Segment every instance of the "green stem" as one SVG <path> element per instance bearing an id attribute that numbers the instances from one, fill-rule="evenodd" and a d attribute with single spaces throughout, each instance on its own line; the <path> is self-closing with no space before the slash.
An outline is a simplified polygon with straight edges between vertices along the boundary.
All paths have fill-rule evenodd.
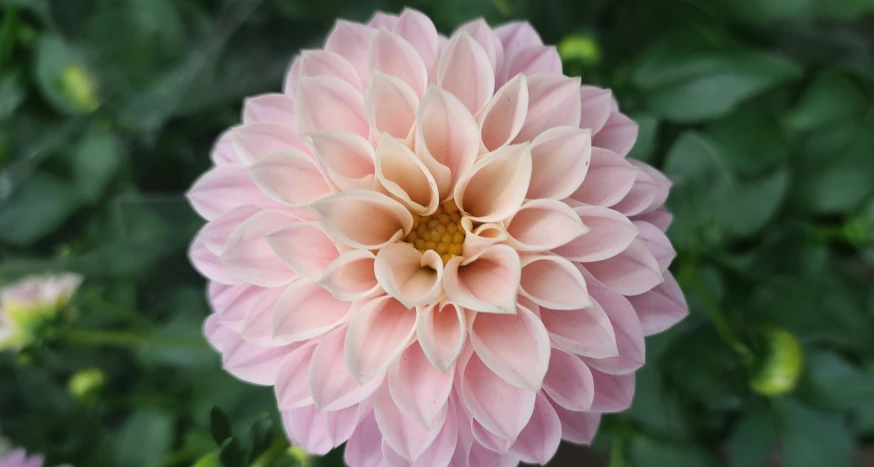
<path id="1" fill-rule="evenodd" d="M 275 439 L 269 448 L 256 459 L 249 467 L 271 467 L 278 459 L 284 455 L 289 445 L 288 440 L 281 436 Z"/>
<path id="2" fill-rule="evenodd" d="M 203 347 L 204 343 L 198 339 L 176 339 L 160 337 L 144 333 L 136 333 L 120 331 L 110 331 L 91 329 L 80 329 L 72 328 L 64 331 L 63 339 L 70 344 L 86 346 L 107 346 L 128 347 L 132 348 L 153 345 L 168 345 L 190 347 Z"/>
<path id="3" fill-rule="evenodd" d="M 610 453 L 609 467 L 627 467 L 627 463 L 625 457 L 625 447 L 627 436 L 627 427 L 623 420 L 612 437 Z"/>

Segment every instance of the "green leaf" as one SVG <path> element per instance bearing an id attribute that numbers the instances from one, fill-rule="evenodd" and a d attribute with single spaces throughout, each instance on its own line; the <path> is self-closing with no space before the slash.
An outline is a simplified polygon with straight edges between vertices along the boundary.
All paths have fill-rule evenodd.
<path id="1" fill-rule="evenodd" d="M 805 92 L 798 103 L 786 117 L 789 127 L 795 131 L 809 131 L 821 126 L 836 122 L 854 119 L 864 114 L 869 105 L 867 97 L 863 91 L 848 76 L 833 70 L 826 70 L 818 75 Z"/>
<path id="2" fill-rule="evenodd" d="M 268 414 L 263 414 L 258 420 L 253 423 L 250 432 L 251 451 L 249 457 L 249 463 L 251 463 L 271 445 L 275 431 L 272 421 Z"/>
<path id="3" fill-rule="evenodd" d="M 0 122 L 12 117 L 16 110 L 24 100 L 26 96 L 26 89 L 19 73 L 15 72 L 0 74 Z"/>
<path id="4" fill-rule="evenodd" d="M 49 174 L 35 173 L 23 182 L 12 194 L 9 198 L 0 202 L 0 241 L 21 245 L 26 245 L 37 241 L 54 231 L 80 207 L 81 201 L 76 191 L 69 183 Z"/>
<path id="5" fill-rule="evenodd" d="M 721 119 L 714 121 L 708 125 L 708 134 L 723 150 L 726 162 L 736 174 L 754 176 L 759 175 L 788 159 L 790 150 L 789 142 L 777 119 L 752 106 L 746 106 Z"/>
<path id="6" fill-rule="evenodd" d="M 638 134 L 636 142 L 628 156 L 635 159 L 646 162 L 650 162 L 654 158 L 657 141 L 659 123 L 658 120 L 648 115 L 632 115 L 631 117 L 638 125 Z"/>
<path id="7" fill-rule="evenodd" d="M 113 465 L 121 467 L 139 467 L 152 465 L 159 461 L 171 448 L 174 437 L 174 416 L 169 413 L 152 409 L 144 409 L 135 413 L 120 430 L 115 447 L 115 453 Z"/>
<path id="8" fill-rule="evenodd" d="M 221 448 L 220 457 L 221 462 L 224 467 L 245 467 L 245 455 L 242 448 L 237 440 L 232 438 L 225 441 Z"/>
<path id="9" fill-rule="evenodd" d="M 783 466 L 788 467 L 850 466 L 853 447 L 853 441 L 840 416 L 817 411 L 793 401 L 785 401 L 782 406 L 784 411 L 783 456 Z"/>
<path id="10" fill-rule="evenodd" d="M 59 36 L 45 34 L 39 37 L 36 46 L 35 68 L 34 72 L 39 89 L 48 102 L 60 112 L 73 115 L 92 112 L 98 104 L 93 81 L 79 56 L 78 52 L 67 44 Z"/>
<path id="11" fill-rule="evenodd" d="M 819 350 L 808 355 L 808 384 L 818 405 L 835 410 L 851 410 L 874 400 L 874 377 L 848 362 L 836 353 L 828 350 Z"/>
<path id="12" fill-rule="evenodd" d="M 707 453 L 694 446 L 660 441 L 639 435 L 633 438 L 631 445 L 631 456 L 634 461 L 634 465 L 640 467 L 657 467 L 672 466 L 695 467 L 708 467 L 717 465 Z"/>
<path id="13" fill-rule="evenodd" d="M 84 199 L 93 202 L 97 200 L 113 177 L 121 164 L 124 149 L 118 138 L 107 129 L 95 125 L 85 134 L 71 154 L 70 161 L 77 186 Z"/>
<path id="14" fill-rule="evenodd" d="M 789 178 L 786 170 L 780 170 L 759 180 L 739 183 L 735 193 L 729 200 L 722 219 L 726 227 L 733 235 L 741 237 L 755 234 L 774 216 L 783 200 L 787 191 Z"/>
<path id="15" fill-rule="evenodd" d="M 222 446 L 226 440 L 233 437 L 229 420 L 226 414 L 218 407 L 213 407 L 210 413 L 210 428 L 213 439 L 218 446 Z"/>
<path id="16" fill-rule="evenodd" d="M 732 467 L 760 467 L 765 463 L 776 443 L 778 423 L 774 413 L 762 404 L 749 407 L 735 426 L 729 438 L 728 445 Z"/>

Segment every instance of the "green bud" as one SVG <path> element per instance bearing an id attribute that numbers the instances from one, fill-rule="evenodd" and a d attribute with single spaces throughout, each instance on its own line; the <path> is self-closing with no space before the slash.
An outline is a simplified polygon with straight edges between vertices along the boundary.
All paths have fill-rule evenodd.
<path id="1" fill-rule="evenodd" d="M 193 467 L 221 467 L 221 464 L 218 451 L 215 451 L 197 460 L 197 462 L 191 466 Z"/>
<path id="2" fill-rule="evenodd" d="M 310 455 L 299 446 L 292 446 L 287 449 L 287 453 L 289 457 L 296 461 L 299 466 L 303 467 L 309 467 L 314 465 L 313 457 Z"/>
<path id="3" fill-rule="evenodd" d="M 99 106 L 99 102 L 96 93 L 96 88 L 93 80 L 84 67 L 77 65 L 70 65 L 64 69 L 61 77 L 63 91 L 76 107 L 84 111 L 89 112 L 96 110 Z"/>
<path id="4" fill-rule="evenodd" d="M 597 65 L 600 61 L 600 49 L 597 43 L 591 36 L 579 34 L 574 34 L 563 39 L 558 46 L 559 55 L 563 61 L 578 61 L 585 65 Z"/>
<path id="5" fill-rule="evenodd" d="M 89 401 L 94 400 L 104 384 L 106 379 L 104 374 L 100 369 L 94 368 L 80 370 L 73 375 L 68 382 L 68 389 L 71 395 L 78 400 Z"/>
<path id="6" fill-rule="evenodd" d="M 771 328 L 764 331 L 765 353 L 761 360 L 761 364 L 750 380 L 750 385 L 754 391 L 762 395 L 770 397 L 779 396 L 792 391 L 795 387 L 801 374 L 803 366 L 803 354 L 801 346 L 793 334 L 783 329 Z"/>

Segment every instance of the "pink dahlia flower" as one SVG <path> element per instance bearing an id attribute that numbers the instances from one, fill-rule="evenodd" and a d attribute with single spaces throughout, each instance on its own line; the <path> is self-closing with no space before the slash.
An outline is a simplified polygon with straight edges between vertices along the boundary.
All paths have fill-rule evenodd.
<path id="1" fill-rule="evenodd" d="M 212 155 L 215 166 L 194 183 L 188 198 L 208 223 L 192 243 L 190 255 L 195 266 L 210 280 L 209 297 L 214 311 L 204 329 L 231 374 L 255 384 L 273 385 L 289 439 L 313 454 L 323 454 L 347 441 L 345 460 L 351 466 L 497 466 L 548 462 L 561 442 L 589 443 L 603 414 L 628 408 L 634 389 L 634 372 L 644 364 L 644 336 L 669 328 L 687 313 L 682 293 L 666 268 L 676 254 L 664 233 L 672 217 L 663 208 L 671 184 L 658 170 L 625 157 L 636 139 L 637 125 L 619 111 L 611 93 L 562 75 L 559 57 L 527 23 L 510 23 L 493 29 L 480 19 L 461 26 L 447 40 L 421 12 L 406 10 L 398 16 L 379 13 L 367 24 L 338 21 L 322 49 L 303 51 L 292 64 L 282 93 L 255 96 L 245 102 L 242 124 L 221 135 Z"/>
<path id="2" fill-rule="evenodd" d="M 44 467 L 44 457 L 40 455 L 32 455 L 28 456 L 25 450 L 20 448 L 14 450 L 0 458 L 0 467 Z M 68 465 L 58 467 L 71 467 Z"/>

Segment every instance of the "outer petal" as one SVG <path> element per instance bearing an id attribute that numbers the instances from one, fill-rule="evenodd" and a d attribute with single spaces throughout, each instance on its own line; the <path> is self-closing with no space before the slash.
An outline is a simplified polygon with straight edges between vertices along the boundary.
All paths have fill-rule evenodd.
<path id="1" fill-rule="evenodd" d="M 651 206 L 655 201 L 661 188 L 653 179 L 642 170 L 638 170 L 634 185 L 627 195 L 619 202 L 612 207 L 614 209 L 628 216 L 632 216 L 643 212 Z"/>
<path id="2" fill-rule="evenodd" d="M 501 41 L 503 47 L 505 59 L 505 64 L 503 70 L 500 75 L 501 79 L 514 77 L 507 73 L 510 65 L 521 51 L 536 46 L 543 46 L 543 42 L 538 34 L 528 22 L 509 22 L 495 29 L 495 33 Z"/>
<path id="3" fill-rule="evenodd" d="M 607 89 L 603 89 L 593 86 L 584 85 L 580 87 L 581 115 L 580 128 L 587 128 L 591 129 L 592 134 L 596 134 L 603 128 L 611 114 L 611 107 L 613 99 L 612 92 Z"/>
<path id="4" fill-rule="evenodd" d="M 522 430 L 527 424 L 533 412 L 537 392 L 519 388 L 511 385 L 488 368 L 477 355 L 473 354 L 465 365 L 461 380 L 461 392 L 465 405 L 471 412 L 474 418 L 488 430 L 510 441 L 515 441 Z"/>
<path id="5" fill-rule="evenodd" d="M 589 410 L 593 402 L 595 391 L 592 373 L 588 366 L 578 357 L 558 349 L 553 349 L 550 358 L 549 369 L 544 378 L 544 390 L 557 404 L 570 410 Z"/>
<path id="6" fill-rule="evenodd" d="M 255 214 L 261 211 L 258 207 L 247 205 L 245 206 L 240 206 L 224 213 L 205 225 L 197 235 L 207 249 L 215 255 L 220 255 L 227 244 L 228 239 L 235 228 L 242 223 Z"/>
<path id="7" fill-rule="evenodd" d="M 398 240 L 407 234 L 412 227 L 412 215 L 402 205 L 385 195 L 371 191 L 346 191 L 320 200 L 312 205 L 324 230 L 337 241 L 355 248 L 375 250 Z"/>
<path id="8" fill-rule="evenodd" d="M 202 239 L 199 236 L 194 239 L 189 248 L 188 255 L 190 260 L 195 268 L 200 274 L 209 279 L 218 283 L 230 285 L 242 284 L 242 281 L 237 276 L 232 274 L 228 270 L 221 262 L 219 256 L 215 254 L 207 248 Z"/>
<path id="9" fill-rule="evenodd" d="M 424 307 L 418 309 L 416 329 L 418 341 L 423 352 L 431 363 L 442 372 L 446 372 L 450 370 L 459 356 L 466 341 L 467 333 L 467 327 L 464 310 L 451 302 L 445 300 L 436 305 Z"/>
<path id="10" fill-rule="evenodd" d="M 510 452 L 519 456 L 523 462 L 540 464 L 544 465 L 555 455 L 561 440 L 561 421 L 545 395 L 539 393 L 535 402 L 535 408 L 530 420 L 510 449 Z"/>
<path id="11" fill-rule="evenodd" d="M 396 77 L 377 72 L 373 76 L 365 96 L 365 106 L 373 137 L 377 138 L 384 132 L 396 138 L 405 139 L 410 136 L 415 120 L 419 102 L 417 94 L 407 83 Z"/>
<path id="12" fill-rule="evenodd" d="M 528 86 L 524 75 L 519 75 L 500 88 L 490 100 L 484 109 L 479 119 L 483 144 L 487 150 L 493 151 L 510 143 L 519 133 L 526 118 L 528 107 Z"/>
<path id="13" fill-rule="evenodd" d="M 643 294 L 627 298 L 634 307 L 641 322 L 642 328 L 645 335 L 652 335 L 668 329 L 687 316 L 689 312 L 687 304 L 682 291 L 674 278 L 668 271 L 663 274 L 664 281 L 651 290 Z"/>
<path id="14" fill-rule="evenodd" d="M 525 256 L 522 261 L 522 271 L 520 283 L 520 293 L 540 306 L 556 310 L 574 310 L 591 306 L 585 280 L 579 269 L 566 259 L 553 255 Z"/>
<path id="15" fill-rule="evenodd" d="M 512 444 L 512 442 L 498 435 L 493 433 L 481 425 L 476 419 L 471 419 L 471 431 L 476 441 L 488 449 L 500 453 L 507 452 Z"/>
<path id="16" fill-rule="evenodd" d="M 338 258 L 340 254 L 336 246 L 329 236 L 322 231 L 317 224 L 300 222 L 287 225 L 267 234 L 267 241 L 277 255 L 287 266 L 298 274 L 313 280 L 318 279 L 332 262 Z"/>
<path id="17" fill-rule="evenodd" d="M 253 344 L 243 339 L 218 323 L 216 315 L 211 315 L 204 324 L 204 332 L 208 342 L 222 355 L 223 368 L 235 377 L 252 384 L 261 385 L 270 385 L 274 383 L 281 362 L 294 347 L 289 346 L 277 347 L 264 347 Z"/>
<path id="18" fill-rule="evenodd" d="M 462 176 L 455 188 L 455 200 L 462 212 L 473 220 L 482 223 L 501 221 L 513 215 L 521 206 L 529 185 L 532 170 L 531 149 L 529 143 L 503 147 L 479 159 L 469 171 Z"/>
<path id="19" fill-rule="evenodd" d="M 636 140 L 638 132 L 638 124 L 628 117 L 618 112 L 614 112 L 610 116 L 604 127 L 598 133 L 594 135 L 593 144 L 598 147 L 607 149 L 618 154 L 624 158 L 633 146 Z"/>
<path id="20" fill-rule="evenodd" d="M 372 189 L 374 185 L 374 175 L 375 171 L 373 147 L 367 139 L 357 134 L 337 131 L 325 131 L 308 134 L 318 159 L 324 167 L 329 177 L 341 190 Z"/>
<path id="21" fill-rule="evenodd" d="M 570 207 L 562 202 L 546 199 L 534 199 L 526 202 L 521 207 L 512 217 L 504 221 L 504 225 L 509 236 L 508 243 L 520 251 L 533 252 L 547 251 L 560 247 L 582 236 L 588 232 L 589 228 L 583 224 L 579 215 Z"/>
<path id="22" fill-rule="evenodd" d="M 591 163 L 585 180 L 577 191 L 569 197 L 587 204 L 606 207 L 614 205 L 624 198 L 632 188 L 638 170 L 624 159 L 615 153 L 593 146 L 591 156 Z"/>
<path id="23" fill-rule="evenodd" d="M 209 301 L 221 324 L 234 332 L 239 333 L 243 330 L 248 316 L 254 311 L 265 305 L 264 294 L 267 289 L 247 284 L 241 284 L 233 286 L 211 282 L 209 288 Z"/>
<path id="24" fill-rule="evenodd" d="M 634 373 L 623 375 L 613 375 L 601 372 L 596 370 L 592 370 L 593 377 L 595 385 L 595 395 L 592 407 L 592 411 L 604 413 L 612 413 L 622 411 L 630 407 L 633 398 L 635 385 L 635 377 Z"/>
<path id="25" fill-rule="evenodd" d="M 296 123 L 294 112 L 294 99 L 284 94 L 278 93 L 269 93 L 248 98 L 244 101 L 243 116 L 243 120 L 244 124 L 263 122 L 275 123 L 291 129 L 296 128 Z"/>
<path id="26" fill-rule="evenodd" d="M 443 272 L 443 263 L 439 255 L 434 250 L 428 250 L 423 254 L 407 243 L 395 243 L 384 247 L 378 252 L 374 266 L 375 275 L 382 289 L 409 308 L 435 302 L 440 296 L 442 292 L 441 283 Z"/>
<path id="27" fill-rule="evenodd" d="M 432 21 L 424 14 L 416 10 L 405 8 L 394 25 L 393 32 L 402 37 L 415 48 L 425 65 L 429 75 L 433 78 L 429 81 L 436 81 L 436 69 L 438 57 L 438 33 Z"/>
<path id="28" fill-rule="evenodd" d="M 521 50 L 514 58 L 508 69 L 508 77 L 513 77 L 519 74 L 523 74 L 530 76 L 543 73 L 548 74 L 562 74 L 562 66 L 561 59 L 556 48 L 552 46 L 535 46 Z"/>
<path id="29" fill-rule="evenodd" d="M 433 213 L 439 203 L 439 195 L 436 182 L 427 168 L 419 158 L 408 148 L 398 140 L 388 135 L 382 135 L 376 150 L 376 176 L 381 185 L 394 197 L 410 209 L 420 214 Z"/>
<path id="30" fill-rule="evenodd" d="M 599 287 L 592 287 L 591 294 L 597 300 L 609 317 L 616 337 L 618 356 L 599 359 L 584 359 L 592 368 L 606 373 L 617 374 L 625 374 L 633 372 L 642 367 L 645 362 L 644 334 L 635 310 L 626 297 L 608 291 Z"/>
<path id="31" fill-rule="evenodd" d="M 296 113 L 299 134 L 304 134 L 316 131 L 335 130 L 351 132 L 367 137 L 369 133 L 369 125 L 365 116 L 363 97 L 359 91 L 345 81 L 331 77 L 303 77 L 299 83 L 300 88 L 296 100 Z"/>
<path id="32" fill-rule="evenodd" d="M 308 154 L 309 150 L 298 134 L 291 128 L 273 122 L 259 122 L 236 127 L 231 130 L 231 141 L 235 151 L 243 163 L 250 164 L 268 155 L 278 152 L 294 151 Z"/>
<path id="33" fill-rule="evenodd" d="M 574 208 L 584 225 L 590 229 L 588 233 L 555 250 L 555 253 L 572 261 L 588 262 L 604 260 L 615 256 L 628 248 L 639 232 L 637 227 L 623 215 L 611 209 L 595 206 L 584 206 Z"/>
<path id="34" fill-rule="evenodd" d="M 306 50 L 301 52 L 300 73 L 300 77 L 331 77 L 339 79 L 347 83 L 359 91 L 363 89 L 361 82 L 355 69 L 344 57 L 336 53 L 324 50 Z"/>
<path id="35" fill-rule="evenodd" d="M 289 342 L 274 339 L 273 318 L 272 320 L 273 310 L 281 295 L 284 291 L 284 287 L 269 288 L 265 289 L 256 287 L 252 295 L 257 295 L 246 302 L 239 304 L 247 307 L 245 320 L 240 331 L 241 336 L 250 342 L 267 347 L 275 347 L 285 345 Z"/>
<path id="36" fill-rule="evenodd" d="M 663 281 L 661 270 L 655 258 L 642 242 L 638 240 L 634 240 L 629 247 L 621 253 L 611 258 L 601 261 L 585 263 L 585 269 L 599 282 L 612 291 L 626 296 L 638 295 L 652 289 Z"/>
<path id="37" fill-rule="evenodd" d="M 548 129 L 560 126 L 566 126 L 579 127 L 580 119 L 580 102 L 579 95 L 580 77 L 571 78 L 555 74 L 540 74 L 535 76 L 528 76 L 529 98 L 529 107 L 527 117 L 522 129 L 515 139 L 516 142 L 530 141 Z"/>
<path id="38" fill-rule="evenodd" d="M 290 352 L 283 360 L 279 368 L 275 383 L 275 390 L 278 407 L 281 410 L 304 407 L 313 404 L 306 376 L 309 370 L 316 345 L 306 344 Z"/>
<path id="39" fill-rule="evenodd" d="M 546 131 L 535 138 L 531 147 L 533 165 L 531 183 L 526 197 L 530 199 L 547 198 L 558 200 L 565 199 L 578 190 L 586 177 L 591 159 L 591 134 L 588 130 L 571 127 L 556 127 Z"/>
<path id="40" fill-rule="evenodd" d="M 344 301 L 353 301 L 373 296 L 381 291 L 377 282 L 374 271 L 375 257 L 372 252 L 365 250 L 352 250 L 341 255 L 325 269 L 318 283 L 338 299 Z"/>
<path id="41" fill-rule="evenodd" d="M 195 210 L 205 219 L 212 220 L 223 214 L 241 206 L 250 205 L 267 208 L 280 206 L 258 189 L 243 167 L 227 165 L 212 168 L 200 177 L 193 185 L 186 195 Z"/>
<path id="42" fill-rule="evenodd" d="M 298 83 L 300 75 L 300 71 L 302 58 L 300 55 L 296 55 L 292 60 L 286 73 L 283 85 L 283 94 L 292 97 L 296 96 L 299 88 Z"/>
<path id="43" fill-rule="evenodd" d="M 347 59 L 356 70 L 363 85 L 367 86 L 370 74 L 367 51 L 371 40 L 376 32 L 373 28 L 360 24 L 342 20 L 338 20 L 328 37 L 325 44 L 325 50 L 337 53 Z"/>
<path id="44" fill-rule="evenodd" d="M 398 358 L 415 337 L 415 328 L 416 314 L 391 297 L 380 297 L 367 302 L 355 314 L 350 323 L 345 343 L 346 367 L 358 382 L 365 382 L 384 373 L 387 368 Z"/>
<path id="45" fill-rule="evenodd" d="M 464 259 L 456 256 L 445 265 L 443 285 L 449 299 L 459 306 L 476 311 L 492 313 L 514 313 L 516 309 L 516 292 L 521 276 L 521 265 L 517 252 L 510 247 L 505 245 L 494 245 L 484 250 L 479 256 Z"/>
<path id="46" fill-rule="evenodd" d="M 504 57 L 502 44 L 499 39 L 485 21 L 484 19 L 480 18 L 471 21 L 461 26 L 456 31 L 456 35 L 460 30 L 468 33 L 472 39 L 480 45 L 486 53 L 492 66 L 493 73 L 495 73 L 503 68 Z"/>
<path id="47" fill-rule="evenodd" d="M 594 437 L 601 420 L 601 414 L 592 412 L 583 412 L 571 411 L 555 404 L 552 404 L 561 422 L 562 428 L 562 438 L 570 443 L 589 445 Z"/>
<path id="48" fill-rule="evenodd" d="M 452 389 L 454 376 L 454 366 L 447 372 L 443 372 L 430 364 L 420 345 L 413 343 L 390 368 L 388 374 L 388 385 L 393 399 L 402 413 L 408 418 L 416 422 L 428 429 L 445 405 Z"/>
<path id="49" fill-rule="evenodd" d="M 648 222 L 652 224 L 664 232 L 668 229 L 673 219 L 673 217 L 662 205 L 654 210 L 637 216 L 635 216 L 635 220 L 640 220 Z"/>
<path id="50" fill-rule="evenodd" d="M 249 168 L 249 173 L 256 184 L 266 195 L 282 204 L 293 207 L 302 207 L 331 194 L 332 190 L 311 157 L 296 151 L 286 151 L 272 154 L 261 158 L 254 165 Z"/>
<path id="51" fill-rule="evenodd" d="M 210 154 L 210 158 L 216 166 L 231 165 L 235 165 L 242 162 L 237 154 L 232 141 L 232 130 L 227 130 L 218 137 L 211 150 Z"/>
<path id="52" fill-rule="evenodd" d="M 447 418 L 447 412 L 448 404 L 444 404 L 431 426 L 427 428 L 408 418 L 403 414 L 392 398 L 388 385 L 384 384 L 376 393 L 374 397 L 374 410 L 377 422 L 386 442 L 400 456 L 409 460 L 416 460 L 430 446 L 440 432 Z"/>
<path id="53" fill-rule="evenodd" d="M 629 160 L 632 164 L 642 171 L 654 181 L 655 185 L 655 196 L 651 204 L 642 212 L 647 213 L 654 211 L 659 208 L 664 204 L 668 197 L 672 183 L 663 173 L 647 164 L 636 160 Z"/>
<path id="54" fill-rule="evenodd" d="M 593 301 L 592 306 L 583 309 L 570 311 L 566 310 L 561 311 L 544 308 L 540 310 L 541 318 L 554 343 L 561 348 L 571 353 L 594 358 L 604 358 L 618 355 L 618 351 L 615 334 L 608 316 L 597 302 Z"/>
<path id="55" fill-rule="evenodd" d="M 376 11 L 371 17 L 366 25 L 376 29 L 384 28 L 390 30 L 395 26 L 399 19 L 398 15 L 388 14 L 380 11 Z"/>
<path id="56" fill-rule="evenodd" d="M 386 443 L 383 444 L 383 449 L 390 467 L 448 467 L 456 450 L 458 443 L 459 432 L 457 425 L 458 421 L 455 414 L 455 410 L 451 408 L 447 412 L 446 419 L 441 430 L 433 441 L 429 446 L 415 461 L 411 461 L 402 457 L 398 454 Z M 390 457 L 389 450 L 394 456 Z"/>
<path id="57" fill-rule="evenodd" d="M 381 449 L 382 445 L 383 437 L 373 412 L 364 417 L 355 429 L 346 445 L 344 453 L 344 459 L 347 464 L 352 467 L 380 467 L 385 466 Z"/>
<path id="58" fill-rule="evenodd" d="M 286 224 L 296 221 L 295 218 L 284 212 L 276 210 L 265 210 L 251 217 L 235 229 L 230 236 L 227 247 L 221 256 L 221 262 L 229 272 L 239 279 L 251 284 L 266 287 L 277 287 L 289 283 L 296 275 L 292 270 L 288 268 L 276 254 L 267 242 L 267 234 Z"/>
<path id="59" fill-rule="evenodd" d="M 519 462 L 519 458 L 514 455 L 506 453 L 498 453 L 486 448 L 478 443 L 474 443 L 470 450 L 467 462 L 468 467 L 512 467 L 517 466 Z"/>
<path id="60" fill-rule="evenodd" d="M 515 386 L 533 391 L 539 391 L 549 363 L 550 341 L 547 331 L 540 319 L 531 311 L 519 305 L 515 315 L 504 315 L 484 313 L 474 315 L 470 325 L 470 338 L 472 346 L 483 363 L 508 383 Z"/>
<path id="61" fill-rule="evenodd" d="M 371 73 L 380 72 L 400 79 L 412 88 L 417 96 L 422 96 L 428 81 L 428 71 L 421 57 L 413 46 L 401 37 L 391 33 L 385 29 L 380 29 L 370 44 L 368 56 Z"/>
<path id="62" fill-rule="evenodd" d="M 331 331 L 320 340 L 313 354 L 307 377 L 307 384 L 317 409 L 331 411 L 343 409 L 357 404 L 370 397 L 380 386 L 383 378 L 375 378 L 360 386 L 345 367 L 344 344 L 348 328 L 340 327 Z"/>
<path id="63" fill-rule="evenodd" d="M 273 311 L 274 334 L 276 338 L 292 342 L 304 341 L 323 334 L 342 323 L 349 313 L 351 303 L 338 301 L 328 292 L 318 284 L 305 280 L 300 279 L 291 283 L 280 297 Z"/>
<path id="64" fill-rule="evenodd" d="M 638 238 L 654 256 L 663 274 L 676 256 L 676 252 L 664 232 L 654 225 L 647 222 L 638 220 L 633 223 L 640 231 Z"/>
<path id="65" fill-rule="evenodd" d="M 344 442 L 350 437 L 358 421 L 358 407 L 352 407 L 338 411 L 320 412 L 313 405 L 300 408 L 287 410 L 282 413 L 283 424 L 290 438 L 308 452 L 319 455 L 323 455 Z"/>
<path id="66" fill-rule="evenodd" d="M 437 76 L 440 87 L 451 93 L 459 99 L 472 114 L 476 114 L 483 109 L 495 91 L 495 71 L 487 53 L 466 31 L 460 31 L 453 36 L 443 51 L 439 60 Z"/>

